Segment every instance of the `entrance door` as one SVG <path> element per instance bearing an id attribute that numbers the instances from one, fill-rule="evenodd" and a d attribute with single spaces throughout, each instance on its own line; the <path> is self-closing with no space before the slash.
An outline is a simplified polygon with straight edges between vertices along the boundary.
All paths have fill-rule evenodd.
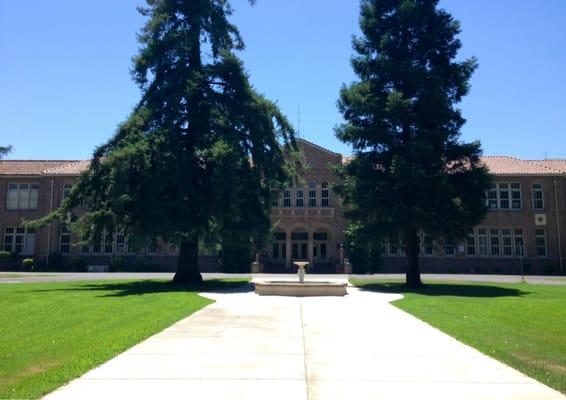
<path id="1" fill-rule="evenodd" d="M 322 263 L 326 263 L 329 261 L 328 246 L 328 242 L 329 238 L 327 232 L 315 232 L 313 236 L 314 247 L 313 248 L 313 255 L 316 262 Z"/>
<path id="2" fill-rule="evenodd" d="M 293 242 L 292 245 L 292 259 L 295 260 L 304 260 L 308 259 L 308 243 L 306 242 Z"/>
<path id="3" fill-rule="evenodd" d="M 291 237 L 292 241 L 291 254 L 293 260 L 308 260 L 308 232 L 293 232 Z"/>

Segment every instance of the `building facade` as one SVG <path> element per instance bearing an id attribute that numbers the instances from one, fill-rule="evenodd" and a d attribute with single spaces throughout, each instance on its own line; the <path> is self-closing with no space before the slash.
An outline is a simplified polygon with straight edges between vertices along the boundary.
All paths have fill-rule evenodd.
<path id="1" fill-rule="evenodd" d="M 495 180 L 487 193 L 488 212 L 484 220 L 462 242 L 432 241 L 423 236 L 421 242 L 421 264 L 423 272 L 521 272 L 564 272 L 564 260 L 566 252 L 566 159 L 554 160 L 524 160 L 502 156 L 490 156 L 482 158 Z M 67 263 L 78 260 L 89 265 L 107 265 L 117 258 L 145 260 L 172 270 L 176 265 L 178 250 L 176 246 L 163 243 L 154 243 L 142 251 L 135 252 L 128 248 L 128 239 L 118 232 L 104 234 L 99 243 L 85 244 L 66 229 L 64 223 L 55 222 L 37 231 L 24 228 L 21 221 L 42 217 L 59 206 L 80 174 L 88 168 L 88 161 L 66 160 L 55 161 L 25 160 L 0 160 L 0 215 L 1 249 L 17 254 L 20 258 L 32 257 L 38 266 L 56 262 Z M 340 272 L 348 252 L 344 247 L 344 231 L 346 224 L 341 199 L 331 190 L 337 179 L 332 171 L 332 166 L 347 162 L 348 158 L 299 138 L 298 143 L 304 169 L 298 183 L 280 193 L 272 208 L 273 237 L 269 246 L 261 255 L 266 273 L 290 271 L 293 260 L 310 260 L 312 272 Z M 403 243 L 383 243 L 381 268 L 383 272 L 403 271 L 405 267 Z M 215 270 L 214 256 L 201 257 L 203 271 Z"/>

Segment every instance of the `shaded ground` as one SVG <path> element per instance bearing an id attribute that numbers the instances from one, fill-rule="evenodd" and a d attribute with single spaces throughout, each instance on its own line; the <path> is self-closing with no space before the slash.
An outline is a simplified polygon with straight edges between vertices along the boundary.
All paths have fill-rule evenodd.
<path id="1" fill-rule="evenodd" d="M 0 398 L 31 398 L 38 397 L 83 373 L 207 305 L 213 301 L 197 295 L 200 290 L 214 291 L 227 289 L 238 290 L 245 281 L 208 281 L 197 287 L 175 285 L 169 282 L 141 281 L 99 281 L 56 283 L 0 284 L 0 380 Z"/>
<path id="2" fill-rule="evenodd" d="M 397 282 L 388 282 L 353 280 L 362 290 L 386 293 L 402 293 L 404 298 L 393 303 L 397 307 L 442 330 L 452 336 L 552 387 L 566 393 L 566 301 L 566 287 L 562 286 L 523 284 L 485 284 L 441 283 L 437 282 L 426 284 L 422 289 L 412 290 Z"/>

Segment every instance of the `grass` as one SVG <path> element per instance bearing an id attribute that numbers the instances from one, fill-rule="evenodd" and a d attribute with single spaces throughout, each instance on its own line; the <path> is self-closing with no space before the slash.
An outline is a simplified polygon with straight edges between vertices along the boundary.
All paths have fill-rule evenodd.
<path id="1" fill-rule="evenodd" d="M 240 287 L 246 280 L 206 281 L 198 287 L 178 286 L 166 281 L 96 281 L 82 282 L 0 284 L 0 398 L 36 398 L 45 394 L 127 349 L 137 343 L 211 303 L 212 301 L 198 295 L 197 291 L 210 291 Z"/>
<path id="2" fill-rule="evenodd" d="M 536 285 L 531 284 L 461 283 L 442 282 L 426 284 L 422 289 L 414 290 L 407 289 L 400 283 L 352 280 L 355 285 L 367 290 L 398 293 L 402 293 L 405 297 L 392 303 L 397 307 L 432 325 L 487 355 L 491 356 L 566 394 L 566 286 Z"/>

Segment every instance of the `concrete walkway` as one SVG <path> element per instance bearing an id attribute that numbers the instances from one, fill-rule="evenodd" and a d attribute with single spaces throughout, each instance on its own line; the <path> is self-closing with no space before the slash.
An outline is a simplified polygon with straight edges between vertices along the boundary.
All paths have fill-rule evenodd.
<path id="1" fill-rule="evenodd" d="M 389 304 L 401 295 L 365 292 L 349 287 L 349 295 L 343 298 L 321 297 L 316 298 L 260 297 L 252 293 L 208 294 L 216 303 L 181 321 L 49 395 L 48 399 L 122 398 L 262 399 L 276 400 L 327 399 L 499 399 L 565 399 L 561 394 L 461 343 Z"/>

